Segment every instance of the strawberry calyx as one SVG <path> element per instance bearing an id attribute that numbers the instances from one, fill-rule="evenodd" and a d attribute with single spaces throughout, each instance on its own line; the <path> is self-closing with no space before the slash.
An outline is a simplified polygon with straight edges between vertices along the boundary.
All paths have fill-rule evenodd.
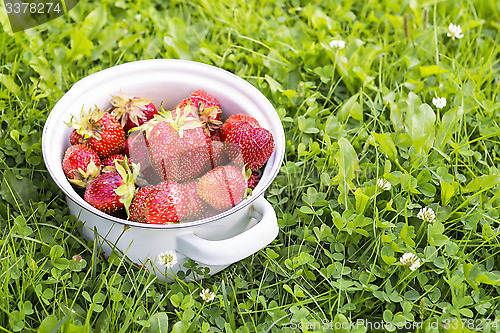
<path id="1" fill-rule="evenodd" d="M 129 130 L 129 134 L 135 131 L 139 131 L 144 133 L 146 141 L 149 137 L 150 133 L 155 126 L 159 123 L 163 121 L 164 121 L 167 116 L 167 112 L 163 109 L 163 105 L 160 105 L 160 111 L 156 114 L 152 118 L 140 125 L 135 127 L 133 127 Z"/>
<path id="2" fill-rule="evenodd" d="M 147 105 L 153 101 L 142 98 L 132 97 L 126 94 L 122 90 L 115 96 L 112 95 L 112 99 L 111 103 L 114 108 L 111 110 L 111 114 L 119 120 L 122 127 L 126 125 L 128 118 L 135 124 L 139 124 L 139 119 L 144 120 L 146 119 L 145 110 L 147 109 Z"/>
<path id="3" fill-rule="evenodd" d="M 200 122 L 204 124 L 205 129 L 209 135 L 211 131 L 213 132 L 220 128 L 223 124 L 223 122 L 217 119 L 218 115 L 221 113 L 221 109 L 218 107 L 211 107 L 205 108 L 204 103 L 200 102 L 198 105 L 197 111 L 198 117 Z"/>
<path id="4" fill-rule="evenodd" d="M 102 140 L 101 134 L 105 128 L 104 129 L 104 124 L 100 121 L 106 111 L 100 111 L 97 106 L 92 110 L 87 113 L 84 111 L 83 106 L 80 112 L 80 121 L 76 120 L 74 116 L 72 115 L 70 122 L 65 124 L 75 129 L 77 133 L 81 136 L 79 143 L 85 144 L 89 139 L 94 138 L 98 140 Z"/>
<path id="5" fill-rule="evenodd" d="M 117 171 L 116 167 L 116 163 L 120 164 L 123 168 L 126 168 L 125 164 L 125 160 L 126 156 L 122 159 L 115 158 L 113 165 L 107 165 L 102 168 L 102 172 L 112 172 Z"/>
<path id="6" fill-rule="evenodd" d="M 97 177 L 100 173 L 102 167 L 99 167 L 91 160 L 87 166 L 87 171 L 80 168 L 73 170 L 73 178 L 68 178 L 69 182 L 77 186 L 84 188 Z"/>
<path id="7" fill-rule="evenodd" d="M 184 130 L 194 129 L 203 126 L 203 123 L 195 117 L 193 115 L 193 111 L 196 111 L 196 108 L 192 107 L 189 102 L 184 108 L 176 108 L 174 112 L 175 116 L 172 115 L 172 112 L 168 111 L 161 114 L 164 120 L 170 124 L 172 128 L 178 132 L 180 138 L 182 138 Z"/>
<path id="8" fill-rule="evenodd" d="M 122 164 L 119 160 L 115 160 L 115 166 L 116 170 L 119 174 L 123 181 L 121 185 L 114 190 L 116 194 L 120 197 L 119 201 L 124 204 L 128 217 L 129 215 L 129 208 L 131 204 L 137 190 L 135 182 L 140 170 L 140 165 L 132 163 L 132 170 L 127 157 L 125 157 Z"/>

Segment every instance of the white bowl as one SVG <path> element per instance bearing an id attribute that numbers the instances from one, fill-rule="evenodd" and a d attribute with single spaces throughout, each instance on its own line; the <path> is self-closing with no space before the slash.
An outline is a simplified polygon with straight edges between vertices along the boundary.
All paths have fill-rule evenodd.
<path id="1" fill-rule="evenodd" d="M 81 231 L 84 238 L 88 240 L 97 239 L 102 252 L 108 257 L 113 250 L 126 254 L 131 260 L 155 272 L 160 279 L 165 279 L 165 267 L 156 259 L 161 252 L 174 251 L 178 262 L 168 270 L 168 274 L 175 274 L 189 258 L 210 269 L 210 274 L 215 274 L 229 265 L 251 255 L 266 246 L 277 236 L 278 230 L 275 212 L 263 195 L 278 173 L 283 160 L 285 143 L 284 131 L 279 117 L 271 103 L 254 87 L 244 80 L 222 69 L 196 62 L 167 59 L 137 61 L 116 66 L 90 75 L 76 83 L 56 104 L 47 119 L 42 136 L 42 147 L 45 164 L 51 176 L 65 194 L 71 214 L 76 216 L 85 224 Z M 71 115 L 78 116 L 83 106 L 86 111 L 96 106 L 105 109 L 110 107 L 111 96 L 120 91 L 137 96 L 145 96 L 158 106 L 163 102 L 164 109 L 173 109 L 180 100 L 198 89 L 204 89 L 219 101 L 225 117 L 239 113 L 249 114 L 256 118 L 263 127 L 271 131 L 275 141 L 275 150 L 266 165 L 261 178 L 252 195 L 231 209 L 206 219 L 175 224 L 160 225 L 137 223 L 108 215 L 91 206 L 78 194 L 65 177 L 61 164 L 64 152 L 70 146 L 69 137 L 71 130 L 64 122 L 69 122 Z"/>

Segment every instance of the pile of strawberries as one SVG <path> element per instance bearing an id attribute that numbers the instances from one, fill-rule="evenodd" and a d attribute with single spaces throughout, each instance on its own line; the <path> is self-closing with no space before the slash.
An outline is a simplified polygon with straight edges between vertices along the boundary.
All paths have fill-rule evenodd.
<path id="1" fill-rule="evenodd" d="M 73 128 L 70 137 L 71 146 L 65 152 L 62 163 L 66 177 L 76 188 L 81 190 L 85 201 L 105 213 L 138 222 L 160 224 L 196 220 L 213 216 L 236 205 L 257 185 L 262 169 L 274 150 L 274 140 L 272 134 L 261 126 L 255 118 L 244 114 L 231 115 L 225 122 L 221 121 L 222 110 L 218 101 L 203 90 L 197 90 L 187 98 L 179 102 L 175 109 L 170 111 L 158 110 L 150 100 L 128 96 L 121 92 L 112 98 L 110 110 L 102 111 L 96 108 L 86 113 L 82 110 L 79 121 L 73 117 L 68 125 Z"/>

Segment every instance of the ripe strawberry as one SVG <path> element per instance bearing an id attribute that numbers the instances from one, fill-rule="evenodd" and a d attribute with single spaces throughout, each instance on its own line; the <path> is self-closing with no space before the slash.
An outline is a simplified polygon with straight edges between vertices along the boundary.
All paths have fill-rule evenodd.
<path id="1" fill-rule="evenodd" d="M 76 130 L 77 129 L 73 129 L 70 134 L 70 141 L 71 145 L 74 145 L 79 144 L 82 137 Z"/>
<path id="2" fill-rule="evenodd" d="M 146 219 L 144 213 L 143 205 L 145 199 L 150 192 L 156 188 L 153 186 L 145 186 L 147 187 L 142 187 L 138 189 L 132 202 L 129 208 L 129 220 L 133 221 L 146 223 Z"/>
<path id="3" fill-rule="evenodd" d="M 208 169 L 213 169 L 216 167 L 227 164 L 229 163 L 229 159 L 227 154 L 226 152 L 225 145 L 223 142 L 219 141 L 210 141 L 209 150 L 210 162 L 207 168 Z"/>
<path id="4" fill-rule="evenodd" d="M 98 176 L 101 170 L 101 161 L 98 156 L 93 150 L 86 146 L 81 144 L 77 144 L 69 147 L 65 152 L 62 163 L 63 171 L 70 182 L 80 187 L 85 187 Z"/>
<path id="5" fill-rule="evenodd" d="M 199 179 L 197 187 L 197 193 L 202 199 L 212 207 L 218 210 L 225 210 L 229 209 L 242 201 L 244 195 L 247 188 L 247 183 L 245 177 L 240 170 L 232 166 L 220 166 L 208 172 Z"/>
<path id="6" fill-rule="evenodd" d="M 74 128 L 74 129 L 70 136 L 70 140 L 73 144 L 77 142 L 88 146 L 98 154 L 100 158 L 106 158 L 114 154 L 120 153 L 123 150 L 125 142 L 125 134 L 123 129 L 117 119 L 105 111 L 99 111 L 97 108 L 85 114 L 82 108 L 80 116 L 80 121 L 76 121 L 73 116 L 68 125 Z"/>
<path id="7" fill-rule="evenodd" d="M 194 220 L 202 216 L 208 208 L 208 206 L 200 197 L 197 193 L 197 185 L 198 181 L 194 180 L 180 184 L 181 188 L 184 193 L 187 210 L 186 209 L 186 214 L 184 218 L 187 220 Z"/>
<path id="8" fill-rule="evenodd" d="M 255 170 L 257 171 L 252 171 L 250 175 L 247 180 L 247 184 L 249 189 L 254 190 L 260 180 L 261 174 L 263 173 L 259 170 Z"/>
<path id="9" fill-rule="evenodd" d="M 224 123 L 220 131 L 220 136 L 223 142 L 224 141 L 225 141 L 227 133 L 229 133 L 231 130 L 233 128 L 241 123 L 248 123 L 253 127 L 260 127 L 260 125 L 258 121 L 253 117 L 249 115 L 245 114 L 236 114 L 231 116 L 224 122 Z"/>
<path id="10" fill-rule="evenodd" d="M 153 118 L 158 112 L 151 100 L 146 100 L 145 98 L 131 97 L 120 91 L 117 96 L 112 96 L 113 98 L 111 102 L 112 105 L 111 114 L 117 118 L 126 133 L 127 133 L 133 128 L 141 125 L 145 122 Z"/>
<path id="11" fill-rule="evenodd" d="M 266 129 L 259 127 L 254 127 L 250 124 L 245 122 L 234 126 L 230 131 L 225 132 L 226 136 L 225 141 L 227 145 L 226 146 L 230 159 L 236 162 L 241 153 L 246 168 L 254 170 L 260 169 L 265 164 L 272 154 L 275 146 L 272 134 Z"/>
<path id="12" fill-rule="evenodd" d="M 222 133 L 221 129 L 214 131 L 211 135 L 211 137 L 210 135 L 212 141 L 222 141 L 221 136 L 221 131 Z"/>
<path id="13" fill-rule="evenodd" d="M 136 163 L 140 163 L 142 167 L 149 164 L 149 159 L 147 149 L 147 145 L 143 131 L 135 131 L 137 132 L 132 132 L 126 140 L 124 150 L 125 155 L 129 157 L 132 162 Z"/>
<path id="14" fill-rule="evenodd" d="M 176 110 L 176 116 L 174 120 L 169 112 L 152 120 L 147 123 L 146 135 L 149 149 L 149 159 L 154 169 L 162 179 L 170 181 L 185 182 L 193 179 L 200 175 L 210 163 L 210 139 L 203 129 L 201 123 L 196 119 L 188 115 L 190 110 Z"/>
<path id="15" fill-rule="evenodd" d="M 136 191 L 135 186 L 135 179 L 138 173 L 138 168 L 134 168 L 133 173 L 128 166 L 128 160 L 125 160 L 124 167 L 117 162 L 115 163 L 116 171 L 112 172 L 103 173 L 89 184 L 86 189 L 84 195 L 84 200 L 86 201 L 94 207 L 106 213 L 111 213 L 119 210 L 125 208 L 128 214 L 128 210 Z"/>
<path id="16" fill-rule="evenodd" d="M 201 121 L 204 127 L 208 134 L 212 133 L 219 128 L 223 124 L 220 120 L 221 114 L 221 108 L 219 103 L 213 96 L 209 95 L 205 90 L 199 89 L 191 94 L 189 97 L 183 100 L 177 105 L 176 109 L 183 109 L 189 105 L 193 108 L 192 112 L 194 113 L 193 115 Z"/>
<path id="17" fill-rule="evenodd" d="M 117 161 L 120 163 L 122 163 L 124 161 L 125 157 L 123 154 L 114 154 L 105 159 L 102 160 L 102 165 L 105 167 L 109 166 L 114 167 L 115 167 L 115 161 Z"/>
<path id="18" fill-rule="evenodd" d="M 128 164 L 128 168 L 130 168 L 131 164 L 130 166 L 131 160 L 127 159 L 125 155 L 121 154 L 115 154 L 101 161 L 103 166 L 102 172 L 112 172 L 117 171 L 116 167 L 116 163 L 120 164 L 121 166 L 125 168 L 125 160 Z"/>
<path id="19" fill-rule="evenodd" d="M 135 132 L 132 132 L 125 142 L 125 153 L 129 158 L 132 163 L 140 164 L 140 173 L 143 174 L 138 177 L 141 181 L 141 184 L 146 184 L 154 185 L 158 184 L 161 180 L 157 174 L 152 167 L 148 155 L 148 149 L 144 131 L 139 131 Z"/>
<path id="20" fill-rule="evenodd" d="M 187 209 L 184 192 L 179 184 L 175 182 L 170 182 L 164 181 L 159 184 L 152 190 L 149 193 L 145 198 L 143 202 L 142 209 L 146 223 L 157 224 L 162 224 L 179 222 L 185 218 Z"/>

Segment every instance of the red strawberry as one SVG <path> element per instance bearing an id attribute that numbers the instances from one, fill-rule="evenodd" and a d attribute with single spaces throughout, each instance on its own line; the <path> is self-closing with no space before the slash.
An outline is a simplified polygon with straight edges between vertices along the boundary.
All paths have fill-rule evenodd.
<path id="1" fill-rule="evenodd" d="M 202 199 L 212 207 L 218 210 L 225 210 L 229 209 L 242 201 L 244 195 L 247 188 L 246 178 L 241 171 L 232 166 L 220 166 L 208 172 L 199 179 L 197 187 L 197 193 Z"/>
<path id="2" fill-rule="evenodd" d="M 70 141 L 71 145 L 74 145 L 79 144 L 82 137 L 75 129 L 73 129 L 70 134 Z"/>
<path id="3" fill-rule="evenodd" d="M 144 135 L 143 136 L 144 131 L 132 131 L 126 140 L 124 148 L 124 152 L 130 159 L 136 163 L 147 164 L 149 163 L 149 160 L 147 152 L 147 146 Z"/>
<path id="4" fill-rule="evenodd" d="M 102 159 L 102 164 L 104 167 L 108 166 L 115 167 L 115 161 L 117 161 L 120 163 L 124 161 L 125 157 L 124 155 L 120 154 L 114 154 L 107 158 L 103 160 Z"/>
<path id="5" fill-rule="evenodd" d="M 144 213 L 143 205 L 145 199 L 150 192 L 156 188 L 153 186 L 147 186 L 141 188 L 137 191 L 129 209 L 129 220 L 133 221 L 146 223 L 146 219 Z"/>
<path id="6" fill-rule="evenodd" d="M 210 162 L 208 166 L 208 169 L 213 169 L 216 167 L 227 164 L 229 163 L 229 159 L 227 154 L 226 152 L 225 145 L 223 142 L 219 141 L 211 141 L 209 147 Z"/>
<path id="7" fill-rule="evenodd" d="M 254 170 L 260 169 L 266 162 L 272 154 L 275 146 L 272 134 L 266 129 L 259 127 L 254 127 L 248 123 L 241 123 L 232 127 L 230 131 L 225 132 L 226 136 L 225 141 L 227 145 L 226 146 L 230 159 L 236 162 L 241 153 L 246 168 Z M 242 150 L 237 149 L 238 147 Z"/>
<path id="8" fill-rule="evenodd" d="M 99 111 L 97 108 L 86 114 L 82 111 L 80 115 L 80 121 L 76 121 L 73 116 L 71 121 L 68 125 L 74 128 L 73 132 L 70 136 L 70 141 L 73 143 L 77 142 L 88 146 L 98 154 L 100 158 L 106 158 L 114 154 L 120 153 L 123 150 L 125 142 L 125 134 L 117 119 L 105 111 Z"/>
<path id="9" fill-rule="evenodd" d="M 142 170 L 151 165 L 149 161 L 147 144 L 145 138 L 144 131 L 139 131 L 137 132 L 132 132 L 130 136 L 126 139 L 124 153 L 129 157 L 131 161 L 137 164 L 138 162 L 141 166 L 141 170 Z"/>
<path id="10" fill-rule="evenodd" d="M 192 181 L 180 184 L 181 187 L 184 192 L 185 199 L 186 205 L 188 208 L 184 217 L 187 220 L 193 220 L 198 218 L 202 216 L 208 208 L 208 206 L 200 197 L 197 193 L 197 185 L 198 181 Z"/>
<path id="11" fill-rule="evenodd" d="M 85 190 L 84 199 L 86 201 L 94 207 L 106 213 L 110 213 L 115 212 L 123 208 L 125 208 L 128 214 L 129 207 L 135 194 L 135 179 L 139 170 L 135 168 L 133 173 L 128 166 L 128 161 L 125 159 L 125 168 L 116 161 L 115 166 L 118 171 L 103 173 L 89 184 Z"/>
<path id="12" fill-rule="evenodd" d="M 225 142 L 226 134 L 230 132 L 232 128 L 241 123 L 248 123 L 253 127 L 260 127 L 260 125 L 258 121 L 253 117 L 249 115 L 245 114 L 237 114 L 230 116 L 224 123 L 220 131 L 220 136 L 223 142 L 224 140 Z"/>
<path id="13" fill-rule="evenodd" d="M 111 114 L 117 118 L 126 133 L 127 133 L 133 128 L 141 125 L 145 122 L 153 118 L 158 112 L 151 100 L 147 100 L 143 98 L 133 97 L 127 95 L 121 91 L 120 91 L 117 96 L 112 96 L 113 98 L 111 102 L 112 105 Z"/>
<path id="14" fill-rule="evenodd" d="M 153 224 L 162 224 L 179 222 L 185 218 L 187 209 L 185 196 L 179 183 L 163 181 L 152 190 L 149 193 L 145 198 L 143 202 L 142 209 L 146 222 Z"/>
<path id="15" fill-rule="evenodd" d="M 112 172 L 117 171 L 116 167 L 116 163 L 118 163 L 123 167 L 125 168 L 125 162 L 126 160 L 128 164 L 128 168 L 130 168 L 130 163 L 133 162 L 126 158 L 126 156 L 122 154 L 115 154 L 103 160 L 102 161 L 103 168 L 102 171 L 105 172 Z"/>
<path id="16" fill-rule="evenodd" d="M 158 184 L 161 180 L 152 167 L 149 160 L 147 143 L 145 139 L 145 131 L 140 131 L 136 132 L 132 132 L 130 136 L 127 139 L 125 145 L 125 154 L 129 157 L 131 162 L 135 163 L 140 165 L 140 171 L 143 176 L 139 175 L 139 178 L 149 184 L 153 185 Z"/>
<path id="17" fill-rule="evenodd" d="M 93 150 L 86 146 L 81 144 L 77 144 L 69 147 L 65 152 L 62 163 L 63 170 L 66 176 L 71 183 L 81 187 L 85 187 L 94 179 L 98 176 L 101 170 L 101 161 L 98 156 Z"/>
<path id="18" fill-rule="evenodd" d="M 201 123 L 196 119 L 188 115 L 190 110 L 182 110 L 176 109 L 177 116 L 173 120 L 170 113 L 160 116 L 148 122 L 146 131 L 147 141 L 149 144 L 149 159 L 154 169 L 163 180 L 174 181 L 182 182 L 192 180 L 201 174 L 210 163 L 210 139 L 203 129 Z"/>
<path id="19" fill-rule="evenodd" d="M 211 137 L 210 135 L 212 141 L 222 141 L 221 136 L 221 131 L 222 133 L 221 129 L 214 131 L 211 135 Z"/>
<path id="20" fill-rule="evenodd" d="M 183 100 L 177 105 L 176 109 L 184 109 L 188 105 L 194 108 L 193 112 L 196 117 L 201 121 L 205 128 L 208 133 L 211 133 L 218 129 L 223 124 L 220 120 L 221 114 L 221 108 L 219 103 L 213 96 L 209 95 L 205 90 L 199 89 L 191 94 L 189 97 Z"/>
<path id="21" fill-rule="evenodd" d="M 262 172 L 259 170 L 255 170 L 257 171 L 252 171 L 250 175 L 247 180 L 248 188 L 254 190 L 257 185 L 260 179 Z"/>

